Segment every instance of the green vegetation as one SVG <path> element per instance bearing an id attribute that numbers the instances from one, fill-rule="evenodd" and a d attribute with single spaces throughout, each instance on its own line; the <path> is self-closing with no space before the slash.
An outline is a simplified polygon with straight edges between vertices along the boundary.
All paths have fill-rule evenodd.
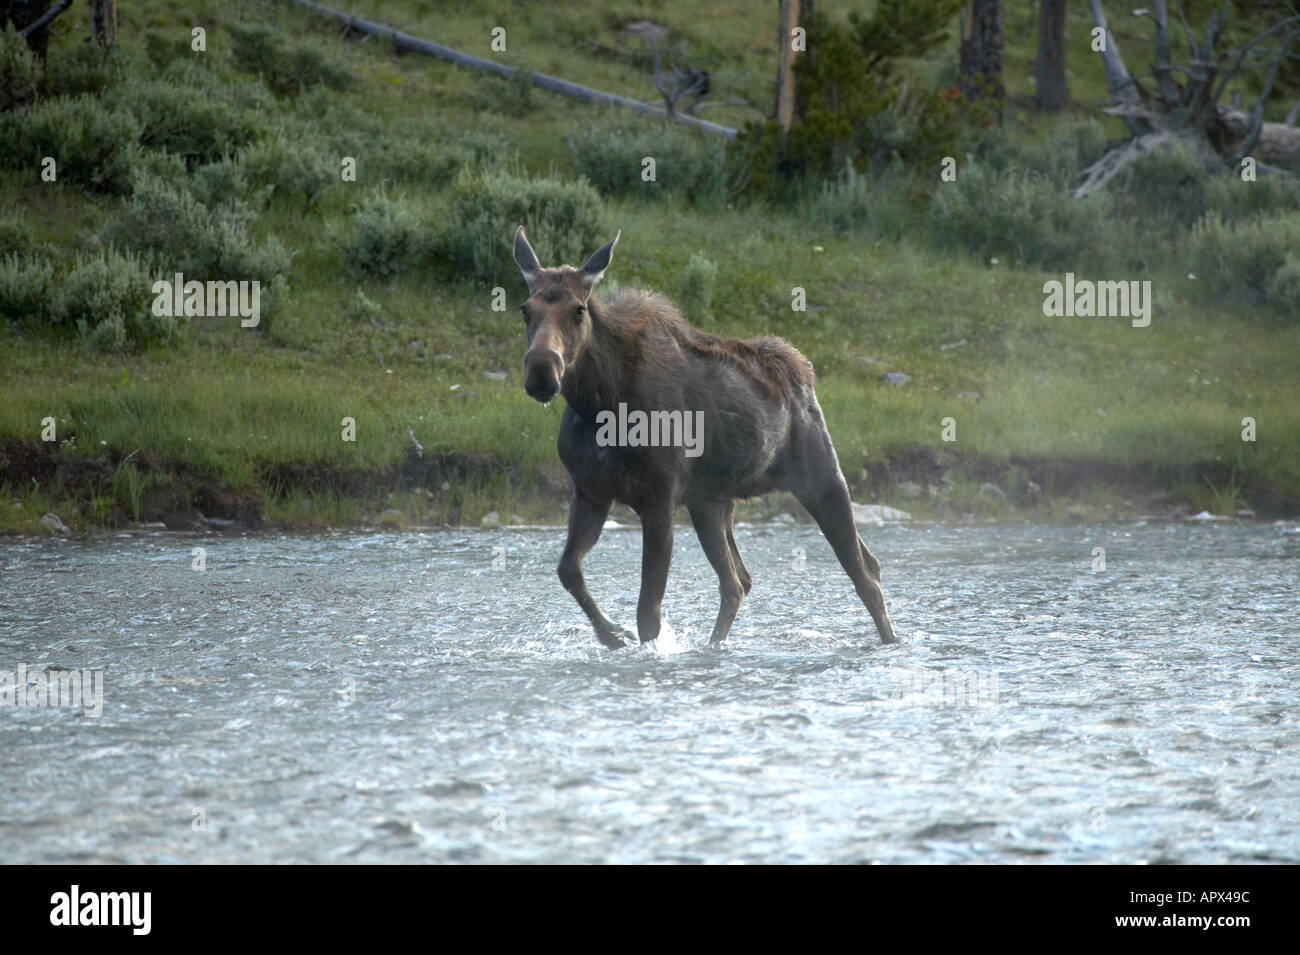
<path id="1" fill-rule="evenodd" d="M 1300 243 L 1294 183 L 1180 175 L 1188 156 L 1158 153 L 1110 192 L 1078 203 L 1066 194 L 1075 172 L 1120 131 L 1085 110 L 1048 120 L 1023 107 L 1034 31 L 1008 4 L 1007 108 L 1003 126 L 956 127 L 942 118 L 963 104 L 938 97 L 955 76 L 955 38 L 896 48 L 871 102 L 889 102 L 905 80 L 918 113 L 888 129 L 860 102 L 852 125 L 864 163 L 827 151 L 819 161 L 830 180 L 792 176 L 767 191 L 753 170 L 711 138 L 532 91 L 523 110 L 517 85 L 339 37 L 333 25 L 279 5 L 174 1 L 122 9 L 121 50 L 107 61 L 71 30 L 51 44 L 44 99 L 22 93 L 29 76 L 11 37 L 0 45 L 0 201 L 0 481 L 0 530 L 35 531 L 48 510 L 80 528 L 192 510 L 214 515 L 250 500 L 268 522 L 305 527 L 352 523 L 478 522 L 486 512 L 555 520 L 564 492 L 553 445 L 563 403 L 539 407 L 519 387 L 521 281 L 510 257 L 510 236 L 521 221 L 545 264 L 577 263 L 622 229 L 609 281 L 670 294 L 691 318 L 724 335 L 782 334 L 810 356 L 842 465 L 857 492 L 926 516 L 1071 518 L 1074 504 L 1108 515 L 1143 509 L 1151 498 L 1124 488 L 1124 468 L 1196 510 L 1300 503 L 1300 414 L 1293 356 L 1300 352 Z M 653 98 L 642 47 L 621 32 L 642 12 L 622 2 L 590 11 L 500 1 L 454 7 L 362 0 L 359 15 L 401 20 L 405 31 L 487 57 L 490 27 L 507 25 L 510 51 L 497 58 L 622 94 Z M 758 107 L 726 106 L 706 115 L 731 126 L 758 119 L 770 104 L 776 28 L 746 3 L 719 3 L 702 19 L 691 4 L 669 0 L 654 11 L 700 63 Z M 1156 301 L 1151 327 L 1135 329 L 1123 318 L 1045 318 L 1042 285 L 1069 270 L 1089 279 L 1151 279 Z M 251 330 L 233 320 L 154 317 L 150 282 L 179 271 L 188 279 L 261 280 L 263 322 Z M 903 494 L 906 472 L 882 464 L 938 456 L 950 475 L 939 496 Z M 1105 86 L 1085 44 L 1070 44 L 1070 81 L 1076 102 L 1101 100 Z M 1074 468 L 1099 475 L 1081 484 L 1042 478 Z M 42 156 L 58 157 L 58 182 L 41 181 Z M 957 181 L 940 182 L 940 158 L 958 158 Z M 207 28 L 207 52 L 190 49 L 192 25 Z M 1258 422 L 1258 441 L 1241 441 L 1242 418 Z M 808 311 L 791 310 L 793 287 L 806 289 Z M 39 441 L 48 417 L 56 419 L 57 445 Z M 884 371 L 905 371 L 907 385 L 885 385 Z M 642 180 L 644 157 L 656 159 L 656 181 Z M 343 419 L 356 420 L 356 441 L 342 440 Z M 1072 10 L 1071 31 L 1084 36 L 1083 10 Z M 947 417 L 956 420 L 956 442 L 940 437 Z M 42 454 L 80 466 L 53 469 Z"/>
<path id="2" fill-rule="evenodd" d="M 628 197 L 659 201 L 668 192 L 703 206 L 713 206 L 724 200 L 727 192 L 724 146 L 722 140 L 703 137 L 680 128 L 649 124 L 617 114 L 601 118 L 599 122 L 577 131 L 567 140 L 577 172 L 588 179 L 605 197 Z M 654 160 L 653 179 L 646 163 L 647 158 Z"/>
<path id="3" fill-rule="evenodd" d="M 121 350 L 129 340 L 142 345 L 167 344 L 179 337 L 181 327 L 176 317 L 154 315 L 151 306 L 152 277 L 142 261 L 136 257 L 111 250 L 78 257 L 56 291 L 50 317 L 53 323 L 74 327 L 96 350 L 107 351 Z"/>
<path id="4" fill-rule="evenodd" d="M 37 58 L 20 39 L 11 24 L 0 32 L 0 110 L 8 110 L 29 104 L 36 99 L 41 79 L 41 68 Z"/>
<path id="5" fill-rule="evenodd" d="M 515 226 L 525 223 L 531 240 L 537 248 L 546 248 L 554 263 L 573 262 L 580 264 L 603 239 L 602 204 L 599 196 L 586 181 L 564 182 L 546 178 L 521 177 L 502 171 L 480 173 L 463 172 L 456 180 L 451 193 L 451 208 L 440 242 L 451 265 L 461 279 L 493 285 L 517 282 L 518 271 L 508 253 Z"/>
<path id="6" fill-rule="evenodd" d="M 769 194 L 790 195 L 811 177 L 824 181 L 848 168 L 860 172 L 878 168 L 895 159 L 911 165 L 935 167 L 943 156 L 957 155 L 964 141 L 989 121 L 989 111 L 965 102 L 954 90 L 918 84 L 897 69 L 901 58 L 924 56 L 949 37 L 947 25 L 953 22 L 961 3 L 957 0 L 878 0 L 869 16 L 850 11 L 847 24 L 833 20 L 820 9 L 806 22 L 808 54 L 796 60 L 795 83 L 804 116 L 783 135 L 775 119 L 747 125 L 738 141 L 738 157 L 750 189 Z"/>

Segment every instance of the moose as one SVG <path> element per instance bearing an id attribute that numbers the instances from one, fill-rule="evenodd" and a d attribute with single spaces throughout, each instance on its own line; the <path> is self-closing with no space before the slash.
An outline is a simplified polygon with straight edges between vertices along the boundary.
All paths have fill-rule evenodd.
<path id="1" fill-rule="evenodd" d="M 602 300 L 592 294 L 608 267 L 621 231 L 581 267 L 542 268 L 521 224 L 514 237 L 514 257 L 530 292 L 521 307 L 528 343 L 524 358 L 524 390 L 543 405 L 562 393 L 566 404 L 558 436 L 558 452 L 574 486 L 565 546 L 558 567 L 559 580 L 589 618 L 602 645 L 622 648 L 633 636 L 602 613 L 586 587 L 582 569 L 583 558 L 597 542 L 614 501 L 626 504 L 639 515 L 643 531 L 641 584 L 637 609 L 637 632 L 642 643 L 656 639 L 661 629 L 661 608 L 671 561 L 676 508 L 684 505 L 720 585 L 721 604 L 710 641 L 716 645 L 725 640 L 753 578 L 736 547 L 733 529 L 735 502 L 779 489 L 791 491 L 816 520 L 873 619 L 882 643 L 897 642 L 880 587 L 880 564 L 857 535 L 850 495 L 815 394 L 813 365 L 787 341 L 772 336 L 742 341 L 720 337 L 692 327 L 666 298 L 649 291 L 619 288 Z M 692 450 L 663 441 L 632 441 L 621 421 L 615 441 L 611 417 L 629 418 L 625 409 L 702 422 L 702 445 Z"/>

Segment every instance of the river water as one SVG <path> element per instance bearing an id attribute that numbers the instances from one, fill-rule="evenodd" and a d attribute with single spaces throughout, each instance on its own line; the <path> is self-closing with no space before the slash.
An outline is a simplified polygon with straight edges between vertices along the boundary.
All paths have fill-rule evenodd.
<path id="1" fill-rule="evenodd" d="M 661 640 L 612 653 L 601 648 L 553 573 L 564 531 L 551 528 L 241 537 L 134 534 L 89 541 L 0 539 L 0 670 L 102 669 L 102 709 L 21 705 L 0 707 L 0 857 L 6 862 L 637 862 L 1131 863 L 1300 862 L 1299 528 L 1286 525 L 1157 523 L 1087 526 L 892 526 L 863 532 L 884 565 L 884 588 L 902 644 L 884 648 L 824 540 L 808 525 L 738 527 L 736 540 L 756 579 L 725 650 L 709 649 L 717 583 L 688 527 L 679 527 Z M 640 530 L 609 528 L 586 562 L 591 591 L 618 623 L 634 623 Z"/>

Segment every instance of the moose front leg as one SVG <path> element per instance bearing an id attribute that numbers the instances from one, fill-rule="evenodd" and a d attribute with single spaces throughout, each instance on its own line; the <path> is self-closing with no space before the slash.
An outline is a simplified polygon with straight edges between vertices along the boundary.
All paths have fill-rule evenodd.
<path id="1" fill-rule="evenodd" d="M 661 608 L 672 556 L 673 532 L 673 509 L 671 505 L 657 505 L 642 510 L 640 514 L 643 531 L 642 577 L 637 616 L 638 633 L 642 644 L 658 638 L 661 626 Z"/>
<path id="2" fill-rule="evenodd" d="M 588 591 L 582 570 L 582 559 L 599 538 L 613 501 L 595 502 L 576 491 L 570 508 L 568 537 L 558 569 L 558 574 L 562 584 L 575 598 L 591 622 L 601 643 L 611 648 L 623 647 L 631 636 L 629 632 L 619 627 L 602 612 Z"/>

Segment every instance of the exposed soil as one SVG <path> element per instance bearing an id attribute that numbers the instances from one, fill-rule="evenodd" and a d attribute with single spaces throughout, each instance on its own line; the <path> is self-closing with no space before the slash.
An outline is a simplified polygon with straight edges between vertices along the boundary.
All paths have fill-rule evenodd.
<path id="1" fill-rule="evenodd" d="M 921 448 L 865 463 L 858 475 L 848 475 L 856 499 L 873 500 L 891 496 L 908 483 L 920 489 L 920 497 L 942 496 L 944 488 L 957 479 L 980 485 L 991 484 L 1011 507 L 1028 507 L 1043 499 L 1067 499 L 1082 496 L 1091 488 L 1105 487 L 1117 492 L 1136 507 L 1150 513 L 1186 511 L 1186 504 L 1176 499 L 1173 491 L 1181 484 L 1204 485 L 1207 480 L 1218 488 L 1235 484 L 1258 518 L 1292 516 L 1300 510 L 1300 502 L 1249 474 L 1236 473 L 1224 462 L 1204 461 L 1172 467 L 1147 463 L 1121 464 L 1092 460 L 1065 460 L 1016 456 L 1006 461 L 929 448 Z"/>
<path id="2" fill-rule="evenodd" d="M 435 498 L 464 483 L 506 476 L 510 489 L 561 520 L 570 494 L 570 481 L 558 463 L 528 470 L 485 455 L 453 454 L 414 455 L 379 471 L 341 468 L 326 462 L 277 462 L 258 466 L 256 487 L 233 488 L 180 462 L 156 460 L 137 452 L 88 458 L 65 453 L 57 444 L 9 439 L 0 442 L 0 485 L 9 492 L 35 485 L 57 499 L 77 501 L 79 512 L 59 515 L 65 520 L 119 527 L 133 523 L 118 502 L 98 521 L 88 520 L 91 499 L 113 497 L 113 478 L 127 460 L 148 480 L 140 496 L 140 522 L 161 522 L 171 529 L 210 527 L 255 528 L 264 525 L 264 501 L 295 492 L 310 496 L 326 493 L 363 502 L 362 514 L 374 518 L 389 493 L 424 489 Z M 960 517 L 960 506 L 945 507 L 955 483 L 966 482 L 1013 511 L 1032 509 L 1044 501 L 1081 498 L 1100 485 L 1119 496 L 1131 513 L 1179 515 L 1190 509 L 1172 493 L 1179 484 L 1208 480 L 1221 487 L 1235 481 L 1257 518 L 1293 516 L 1300 511 L 1300 502 L 1247 475 L 1235 474 L 1223 463 L 1209 462 L 1173 468 L 1103 462 L 1015 458 L 1005 462 L 926 447 L 867 462 L 855 471 L 847 460 L 844 468 L 856 501 L 894 500 L 906 509 L 909 500 L 922 500 Z M 480 514 L 452 515 L 462 523 L 477 524 Z"/>

